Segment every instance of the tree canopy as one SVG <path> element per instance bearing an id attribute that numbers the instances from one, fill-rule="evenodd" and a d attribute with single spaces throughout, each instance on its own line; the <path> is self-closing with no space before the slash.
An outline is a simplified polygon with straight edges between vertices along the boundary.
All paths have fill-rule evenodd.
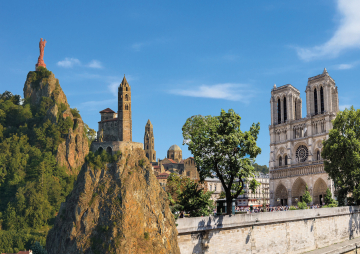
<path id="1" fill-rule="evenodd" d="M 323 146 L 322 156 L 324 159 L 324 169 L 329 175 L 334 182 L 338 197 L 339 205 L 344 205 L 346 197 L 350 194 L 348 198 L 349 204 L 353 204 L 360 205 L 360 121 L 360 109 L 355 110 L 353 106 L 350 108 L 338 113 L 333 123 L 333 128 L 329 133 L 329 138 L 323 142 Z"/>
<path id="2" fill-rule="evenodd" d="M 242 132 L 240 128 L 240 123 L 241 117 L 231 109 L 227 112 L 221 110 L 220 116 L 201 116 L 199 115 L 188 118 L 182 129 L 183 132 L 184 142 L 193 155 L 202 182 L 207 177 L 218 177 L 221 182 L 225 192 L 228 207 L 231 207 L 232 199 L 236 198 L 243 191 L 244 185 L 248 178 L 254 176 L 254 168 L 252 164 L 257 155 L 261 153 L 261 149 L 255 144 L 260 130 L 260 124 L 258 123 L 251 126 L 249 131 Z M 231 214 L 231 208 L 227 212 Z"/>
<path id="3" fill-rule="evenodd" d="M 170 207 L 172 211 L 176 218 L 177 218 L 176 212 L 183 211 L 188 212 L 192 217 L 203 216 L 207 216 L 212 213 L 213 207 L 214 209 L 213 201 L 210 199 L 213 192 L 208 191 L 204 190 L 203 186 L 197 182 L 187 177 L 179 175 L 175 173 L 171 173 L 167 180 L 167 184 L 165 189 L 168 195 L 168 198 L 170 202 Z"/>

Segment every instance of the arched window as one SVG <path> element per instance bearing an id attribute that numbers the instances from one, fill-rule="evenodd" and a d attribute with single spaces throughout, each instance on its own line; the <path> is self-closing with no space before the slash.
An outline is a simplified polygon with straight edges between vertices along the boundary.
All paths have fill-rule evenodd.
<path id="1" fill-rule="evenodd" d="M 296 103 L 297 105 L 296 100 L 295 98 L 294 108 L 294 112 L 295 110 L 294 115 L 295 120 L 297 120 L 297 110 Z"/>
<path id="2" fill-rule="evenodd" d="M 150 149 L 149 148 L 148 144 L 146 149 Z"/>
<path id="3" fill-rule="evenodd" d="M 128 94 L 125 95 L 125 100 L 128 101 L 129 97 L 128 99 Z"/>
<path id="4" fill-rule="evenodd" d="M 287 161 L 288 159 L 287 155 L 285 155 L 284 160 L 284 165 L 287 165 Z"/>
<path id="5" fill-rule="evenodd" d="M 277 106 L 278 110 L 278 124 L 282 123 L 281 122 L 281 103 L 279 98 L 278 100 Z"/>
<path id="6" fill-rule="evenodd" d="M 127 105 L 125 105 L 125 110 L 128 110 L 129 108 L 129 106 Z"/>
<path id="7" fill-rule="evenodd" d="M 316 116 L 318 113 L 318 107 L 317 94 L 317 90 L 315 87 L 314 92 L 314 100 L 315 114 Z"/>
<path id="8" fill-rule="evenodd" d="M 146 156 L 149 160 L 149 155 L 150 154 L 146 153 Z"/>
<path id="9" fill-rule="evenodd" d="M 320 151 L 317 151 L 317 160 L 320 160 Z"/>
<path id="10" fill-rule="evenodd" d="M 128 87 L 126 87 L 126 91 L 128 91 Z"/>
<path id="11" fill-rule="evenodd" d="M 286 105 L 287 107 L 286 102 L 286 97 L 284 97 L 283 102 L 284 117 L 284 123 L 287 119 L 287 108 Z"/>
<path id="12" fill-rule="evenodd" d="M 320 93 L 321 107 L 321 114 L 325 113 L 324 112 L 324 100 L 323 91 L 323 87 L 320 88 Z"/>
<path id="13" fill-rule="evenodd" d="M 282 166 L 282 157 L 280 155 L 279 160 L 279 166 Z"/>

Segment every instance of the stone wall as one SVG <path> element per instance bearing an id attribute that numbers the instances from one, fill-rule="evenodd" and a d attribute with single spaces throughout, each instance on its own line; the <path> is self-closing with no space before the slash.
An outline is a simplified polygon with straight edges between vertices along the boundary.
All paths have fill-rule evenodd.
<path id="1" fill-rule="evenodd" d="M 111 148 L 111 152 L 120 151 L 124 154 L 125 150 L 133 151 L 138 148 L 143 150 L 143 144 L 138 142 L 124 141 L 109 141 L 105 142 L 93 142 L 90 150 L 93 152 L 100 149 L 101 148 L 107 151 L 107 149 Z"/>
<path id="2" fill-rule="evenodd" d="M 228 216 L 185 218 L 177 220 L 178 238 L 179 247 L 182 254 L 204 253 L 301 253 L 320 248 L 351 239 L 360 235 L 359 223 L 360 219 L 360 207 L 341 207 L 337 208 L 328 208 L 265 213 L 257 213 Z"/>

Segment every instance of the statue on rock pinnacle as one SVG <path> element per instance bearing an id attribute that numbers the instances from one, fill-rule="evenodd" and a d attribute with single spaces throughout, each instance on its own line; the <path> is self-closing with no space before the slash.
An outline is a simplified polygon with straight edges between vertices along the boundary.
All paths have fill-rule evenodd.
<path id="1" fill-rule="evenodd" d="M 44 49 L 46 44 L 46 40 L 43 40 L 43 38 L 41 38 L 39 43 L 40 55 L 38 59 L 38 61 L 36 65 L 36 69 L 40 66 L 46 68 L 46 64 L 45 64 L 43 59 L 44 53 Z"/>

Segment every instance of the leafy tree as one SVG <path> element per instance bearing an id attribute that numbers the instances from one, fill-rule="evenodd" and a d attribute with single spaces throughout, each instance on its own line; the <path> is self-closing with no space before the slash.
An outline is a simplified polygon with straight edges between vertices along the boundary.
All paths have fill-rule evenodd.
<path id="1" fill-rule="evenodd" d="M 303 200 L 303 202 L 298 202 L 297 205 L 299 209 L 308 209 L 307 202 L 306 204 Z"/>
<path id="2" fill-rule="evenodd" d="M 177 212 L 182 211 L 190 212 L 190 216 L 204 216 L 209 215 L 214 207 L 213 205 L 213 201 L 210 199 L 213 192 L 205 191 L 202 184 L 185 176 L 181 176 L 175 173 L 171 173 L 167 180 L 167 184 L 165 190 L 168 195 L 168 199 L 170 202 L 170 207 L 176 219 L 178 216 Z"/>
<path id="3" fill-rule="evenodd" d="M 329 188 L 327 188 L 326 193 L 324 197 L 325 206 L 326 205 L 335 205 L 336 207 L 336 201 L 332 198 L 332 194 Z"/>
<path id="4" fill-rule="evenodd" d="M 349 196 L 348 198 L 349 204 L 353 204 L 360 205 L 360 127 L 360 109 L 355 110 L 353 106 L 350 108 L 338 113 L 333 123 L 333 128 L 329 133 L 329 138 L 323 142 L 323 150 L 321 155 L 324 159 L 324 169 L 329 175 L 334 182 L 337 192 L 339 204 L 344 206 L 346 197 Z"/>
<path id="5" fill-rule="evenodd" d="M 213 201 L 210 199 L 213 192 L 208 191 L 208 193 L 201 188 L 199 188 L 199 184 L 189 179 L 183 191 L 179 193 L 178 199 L 181 210 L 189 213 L 191 217 L 207 216 L 211 214 L 214 208 Z"/>
<path id="6" fill-rule="evenodd" d="M 96 132 L 95 130 L 90 128 L 86 123 L 84 126 L 84 131 L 86 136 L 87 136 L 89 143 L 89 147 L 90 147 L 92 142 L 96 139 Z"/>
<path id="7" fill-rule="evenodd" d="M 221 182 L 226 195 L 227 206 L 231 207 L 232 200 L 238 196 L 243 191 L 244 185 L 248 178 L 254 176 L 254 167 L 251 165 L 253 160 L 262 150 L 255 144 L 259 133 L 260 125 L 259 123 L 252 125 L 249 131 L 242 132 L 240 129 L 240 116 L 231 109 L 227 113 L 223 110 L 221 110 L 220 116 L 201 116 L 199 115 L 188 118 L 182 129 L 183 132 L 184 142 L 193 155 L 202 182 L 207 177 L 212 177 L 216 176 Z M 229 209 L 227 214 L 231 214 L 231 209 Z"/>
<path id="8" fill-rule="evenodd" d="M 302 198 L 303 202 L 307 205 L 307 204 L 311 203 L 312 199 L 312 198 L 308 190 L 308 186 L 306 184 L 306 190 Z"/>

